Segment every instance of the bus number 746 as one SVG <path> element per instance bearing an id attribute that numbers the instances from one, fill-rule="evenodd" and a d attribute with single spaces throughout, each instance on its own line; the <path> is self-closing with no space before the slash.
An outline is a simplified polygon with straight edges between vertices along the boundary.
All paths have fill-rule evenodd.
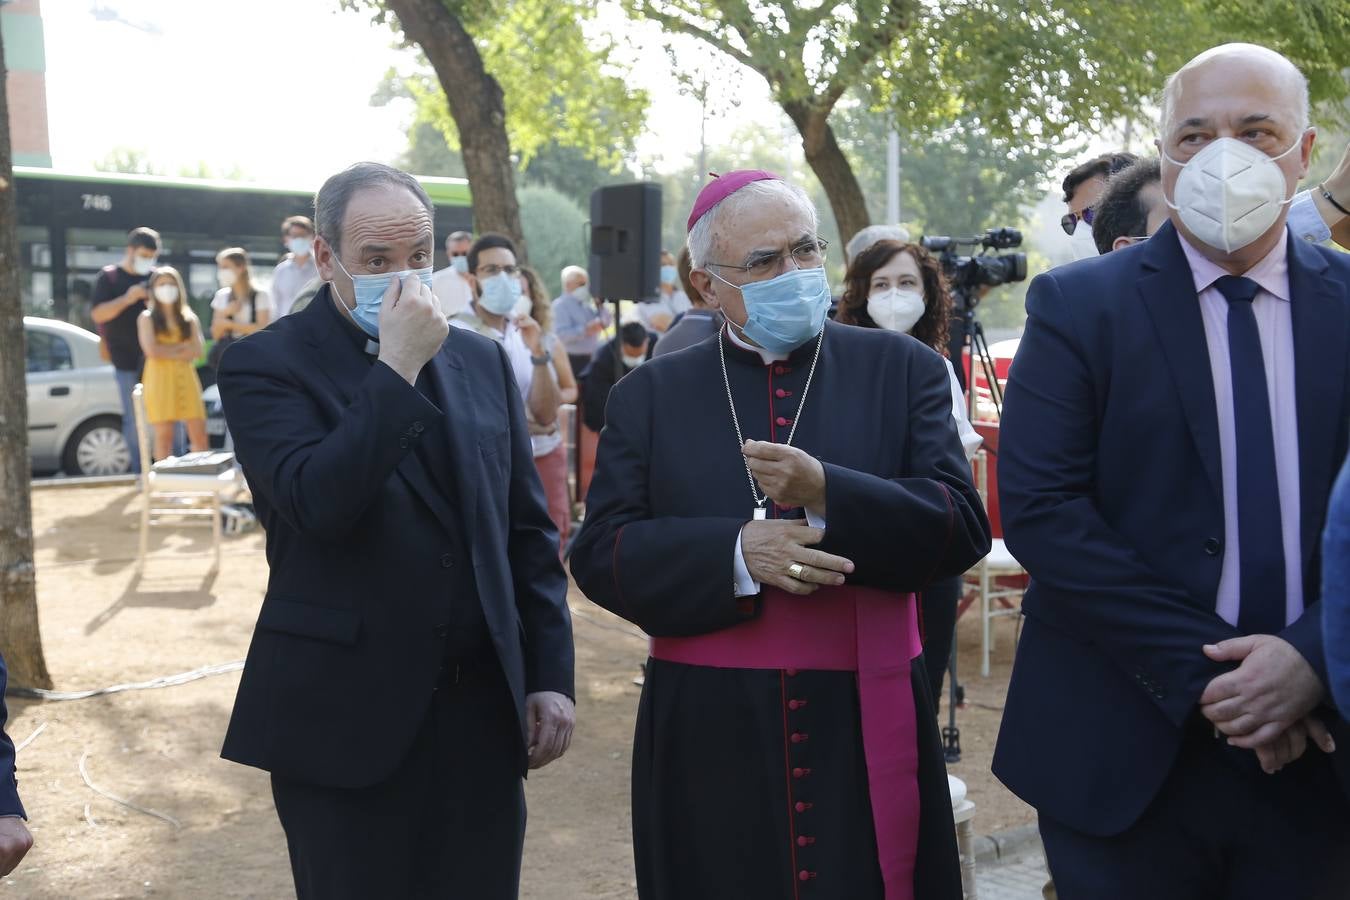
<path id="1" fill-rule="evenodd" d="M 82 194 L 83 210 L 111 211 L 112 207 L 112 201 L 110 195 L 100 194 Z"/>

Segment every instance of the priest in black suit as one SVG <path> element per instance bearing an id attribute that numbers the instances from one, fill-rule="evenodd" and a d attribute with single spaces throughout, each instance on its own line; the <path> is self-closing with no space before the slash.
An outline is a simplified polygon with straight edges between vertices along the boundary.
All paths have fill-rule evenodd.
<path id="1" fill-rule="evenodd" d="M 950 799 L 918 638 L 914 591 L 972 566 L 989 548 L 989 528 L 952 422 L 947 371 L 939 355 L 907 336 L 825 323 L 830 298 L 815 210 L 802 192 L 764 171 L 721 175 L 701 192 L 689 222 L 694 285 L 728 320 L 721 337 L 654 360 L 626 376 L 610 394 L 584 525 L 573 546 L 572 571 L 587 597 L 643 628 L 654 639 L 638 717 L 633 764 L 633 817 L 638 891 L 643 900 L 796 900 L 955 900 L 961 896 Z"/>
<path id="2" fill-rule="evenodd" d="M 308 307 L 233 345 L 223 356 L 219 380 L 226 417 L 266 532 L 270 576 L 222 755 L 269 771 L 300 898 L 459 897 L 508 900 L 517 896 L 525 818 L 522 776 L 565 752 L 573 724 L 573 658 L 566 580 L 533 457 L 522 401 L 505 354 L 494 341 L 448 327 L 428 284 L 433 250 L 432 203 L 414 178 L 385 166 L 362 162 L 330 178 L 316 195 L 316 263 L 326 283 Z"/>

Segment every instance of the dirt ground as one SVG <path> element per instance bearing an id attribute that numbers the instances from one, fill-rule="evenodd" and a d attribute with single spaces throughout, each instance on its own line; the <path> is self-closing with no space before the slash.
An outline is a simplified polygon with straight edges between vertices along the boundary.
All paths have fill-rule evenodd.
<path id="1" fill-rule="evenodd" d="M 218 752 L 238 680 L 237 671 L 182 685 L 67 702 L 10 700 L 9 734 L 18 743 L 45 727 L 19 755 L 20 786 L 37 844 L 18 871 L 0 882 L 0 898 L 292 898 L 284 838 L 276 820 L 265 773 L 220 760 Z M 39 598 L 47 658 L 58 690 L 79 690 L 145 680 L 244 658 L 267 573 L 260 532 L 226 539 L 222 572 L 211 577 L 208 530 L 152 531 L 152 557 L 142 576 L 135 573 L 138 495 L 129 488 L 39 489 L 34 496 Z M 569 756 L 528 780 L 529 826 L 524 858 L 522 897 L 536 900 L 634 898 L 628 810 L 630 742 L 639 689 L 632 681 L 645 654 L 644 642 L 628 625 L 574 594 L 579 723 Z M 969 703 L 958 715 L 965 758 L 951 770 L 966 781 L 977 807 L 976 832 L 984 833 L 1033 820 L 1031 812 L 992 778 L 987 770 L 1011 661 L 1012 622 L 1003 619 L 992 678 L 978 678 L 976 621 L 968 615 L 960 626 L 960 660 Z M 176 825 L 107 800 L 87 787 L 78 767 L 83 756 L 88 778 L 101 789 L 178 821 Z"/>

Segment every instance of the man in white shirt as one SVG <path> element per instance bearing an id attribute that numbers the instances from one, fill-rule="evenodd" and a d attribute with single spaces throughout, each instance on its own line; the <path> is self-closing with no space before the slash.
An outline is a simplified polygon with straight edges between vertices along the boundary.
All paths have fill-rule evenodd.
<path id="1" fill-rule="evenodd" d="M 294 302 L 305 286 L 318 278 L 318 271 L 312 255 L 313 240 L 315 233 L 313 222 L 308 217 L 297 215 L 286 218 L 282 224 L 282 238 L 289 252 L 276 267 L 273 274 L 271 289 L 273 319 L 290 314 Z"/>
<path id="2" fill-rule="evenodd" d="M 468 256 L 472 241 L 472 235 L 464 231 L 455 231 L 448 236 L 445 243 L 446 253 L 451 265 L 434 273 L 432 281 L 432 291 L 440 303 L 441 311 L 448 317 L 453 317 L 468 309 L 474 297 L 472 277 L 469 273 Z"/>

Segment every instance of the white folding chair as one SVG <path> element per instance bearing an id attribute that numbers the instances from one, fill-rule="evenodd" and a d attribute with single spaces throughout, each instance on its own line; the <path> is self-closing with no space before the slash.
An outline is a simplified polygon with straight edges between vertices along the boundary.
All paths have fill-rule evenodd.
<path id="1" fill-rule="evenodd" d="M 1002 617 L 1016 617 L 1021 614 L 1020 603 L 1015 605 L 1010 601 L 1021 596 L 1026 572 L 1009 551 L 1003 539 L 994 538 L 990 552 L 967 575 L 967 583 L 975 589 L 979 603 L 981 626 L 981 677 L 988 677 L 990 673 L 990 654 L 995 645 L 994 619 Z M 980 449 L 972 461 L 977 489 L 983 502 L 988 506 L 988 451 Z M 1000 580 L 1015 581 L 1012 585 L 1000 584 Z"/>
<path id="2" fill-rule="evenodd" d="M 222 539 L 222 498 L 237 493 L 239 486 L 238 471 L 235 467 L 217 475 L 187 474 L 155 470 L 152 460 L 142 385 L 138 384 L 133 391 L 133 404 L 140 441 L 142 504 L 138 567 L 143 569 L 148 553 L 149 531 L 151 527 L 179 527 L 187 522 L 211 525 L 213 538 L 214 569 L 219 571 Z"/>

